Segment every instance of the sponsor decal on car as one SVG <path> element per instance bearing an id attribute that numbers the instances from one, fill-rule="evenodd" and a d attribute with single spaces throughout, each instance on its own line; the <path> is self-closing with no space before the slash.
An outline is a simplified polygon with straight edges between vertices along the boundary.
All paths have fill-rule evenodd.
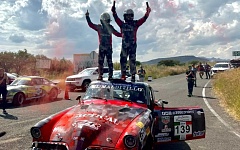
<path id="1" fill-rule="evenodd" d="M 161 138 L 157 138 L 157 142 L 167 142 L 171 141 L 171 137 L 159 137 Z"/>
<path id="2" fill-rule="evenodd" d="M 193 137 L 197 137 L 202 136 L 205 134 L 205 131 L 196 131 L 198 132 L 194 131 L 193 133 Z"/>
<path id="3" fill-rule="evenodd" d="M 154 136 L 156 137 L 165 137 L 169 136 L 169 133 L 158 133 L 158 134 Z"/>
<path id="4" fill-rule="evenodd" d="M 190 115 L 180 115 L 178 116 L 174 116 L 174 122 L 181 122 L 192 121 L 192 116 Z"/>
<path id="5" fill-rule="evenodd" d="M 168 125 L 164 125 L 162 130 L 160 131 L 165 132 L 171 132 L 171 128 L 168 127 Z"/>
<path id="6" fill-rule="evenodd" d="M 170 116 L 162 116 L 162 118 L 161 119 L 164 124 L 168 124 L 170 121 Z"/>

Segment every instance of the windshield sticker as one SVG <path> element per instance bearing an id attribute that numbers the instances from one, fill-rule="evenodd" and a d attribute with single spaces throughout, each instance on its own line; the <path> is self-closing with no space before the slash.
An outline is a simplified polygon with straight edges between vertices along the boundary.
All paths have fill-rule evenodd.
<path id="1" fill-rule="evenodd" d="M 122 90 L 137 91 L 142 92 L 144 90 L 143 87 L 136 86 L 129 84 L 111 84 L 113 85 L 109 84 L 105 83 L 106 84 L 95 84 L 90 87 L 93 88 L 110 88 L 108 89 L 114 88 L 114 90 Z"/>

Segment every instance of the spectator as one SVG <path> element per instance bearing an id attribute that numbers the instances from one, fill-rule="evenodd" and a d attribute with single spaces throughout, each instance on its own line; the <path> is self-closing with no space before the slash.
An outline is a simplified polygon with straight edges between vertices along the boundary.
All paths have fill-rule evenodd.
<path id="1" fill-rule="evenodd" d="M 2 95 L 2 105 L 3 113 L 6 114 L 7 114 L 6 109 L 6 102 L 7 90 L 8 78 L 6 73 L 5 73 L 3 68 L 0 68 L 0 95 Z"/>
<path id="2" fill-rule="evenodd" d="M 128 9 L 123 13 L 124 21 L 119 18 L 116 12 L 115 4 L 115 0 L 113 4 L 111 11 L 112 9 L 113 16 L 115 21 L 120 28 L 121 29 L 122 37 L 122 47 L 121 51 L 120 58 L 121 69 L 122 79 L 126 80 L 126 73 L 127 57 L 129 57 L 130 72 L 132 76 L 132 79 L 130 79 L 134 82 L 135 81 L 136 67 L 136 59 L 137 39 L 137 31 L 140 26 L 146 21 L 149 16 L 151 9 L 147 4 L 146 12 L 144 16 L 138 20 L 134 20 L 134 13 L 132 9 Z"/>
<path id="3" fill-rule="evenodd" d="M 203 79 L 204 71 L 205 71 L 204 67 L 201 62 L 200 62 L 198 66 L 197 65 L 197 69 L 199 73 L 200 78 Z"/>
<path id="4" fill-rule="evenodd" d="M 196 82 L 197 78 L 196 73 L 197 75 L 197 67 L 196 69 L 195 64 L 192 64 L 192 70 L 194 74 L 194 86 L 197 87 L 197 83 Z"/>
<path id="5" fill-rule="evenodd" d="M 210 79 L 212 77 L 210 76 L 211 66 L 207 63 L 206 63 L 204 68 L 205 68 L 206 79 Z"/>
<path id="6" fill-rule="evenodd" d="M 189 66 L 187 71 L 186 72 L 186 77 L 188 84 L 188 96 L 191 97 L 192 95 L 194 83 L 194 72 L 192 70 L 192 66 Z"/>
<path id="7" fill-rule="evenodd" d="M 113 53 L 112 48 L 112 34 L 114 34 L 116 36 L 120 37 L 123 35 L 114 29 L 114 28 L 110 23 L 111 19 L 109 14 L 107 13 L 105 13 L 101 14 L 100 19 L 101 24 L 93 24 L 90 19 L 89 14 L 88 10 L 85 15 L 86 15 L 86 19 L 89 26 L 90 27 L 96 31 L 97 31 L 99 39 L 99 48 L 98 65 L 99 75 L 98 80 L 102 80 L 103 78 L 103 66 L 105 55 L 106 57 L 109 69 L 109 78 L 107 79 L 111 80 L 113 75 L 113 70 L 112 53 Z"/>
<path id="8" fill-rule="evenodd" d="M 146 73 L 146 72 L 143 68 L 143 66 L 140 66 L 140 69 L 138 70 L 139 80 L 140 82 L 144 82 L 145 77 Z"/>

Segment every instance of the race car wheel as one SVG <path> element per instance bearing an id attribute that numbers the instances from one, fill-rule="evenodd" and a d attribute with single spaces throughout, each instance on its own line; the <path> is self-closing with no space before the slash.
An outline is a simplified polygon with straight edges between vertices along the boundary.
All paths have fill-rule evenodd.
<path id="1" fill-rule="evenodd" d="M 153 138 L 150 134 L 147 139 L 146 144 L 143 149 L 144 150 L 153 150 Z"/>
<path id="2" fill-rule="evenodd" d="M 49 100 L 52 101 L 57 99 L 58 93 L 57 88 L 56 90 L 55 88 L 51 90 L 49 94 Z"/>
<path id="3" fill-rule="evenodd" d="M 18 106 L 22 105 L 25 100 L 25 95 L 22 93 L 18 93 L 14 96 L 13 101 L 13 105 Z"/>
<path id="4" fill-rule="evenodd" d="M 83 82 L 82 86 L 82 90 L 85 91 L 86 91 L 90 83 L 91 82 L 87 80 Z"/>
<path id="5" fill-rule="evenodd" d="M 42 90 L 42 93 L 40 98 L 39 99 L 40 102 L 44 102 L 47 101 L 48 97 L 49 97 L 46 91 L 44 90 Z"/>

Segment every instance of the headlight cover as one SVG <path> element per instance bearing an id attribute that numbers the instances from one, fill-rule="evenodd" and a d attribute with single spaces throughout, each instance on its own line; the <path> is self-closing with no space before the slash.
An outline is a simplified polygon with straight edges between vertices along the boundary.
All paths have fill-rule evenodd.
<path id="1" fill-rule="evenodd" d="M 134 148 L 136 145 L 137 144 L 136 137 L 135 137 L 131 135 L 126 135 L 124 138 L 124 143 L 127 148 Z"/>
<path id="2" fill-rule="evenodd" d="M 31 134 L 33 138 L 39 138 L 41 135 L 41 130 L 37 127 L 32 127 L 31 130 Z"/>

